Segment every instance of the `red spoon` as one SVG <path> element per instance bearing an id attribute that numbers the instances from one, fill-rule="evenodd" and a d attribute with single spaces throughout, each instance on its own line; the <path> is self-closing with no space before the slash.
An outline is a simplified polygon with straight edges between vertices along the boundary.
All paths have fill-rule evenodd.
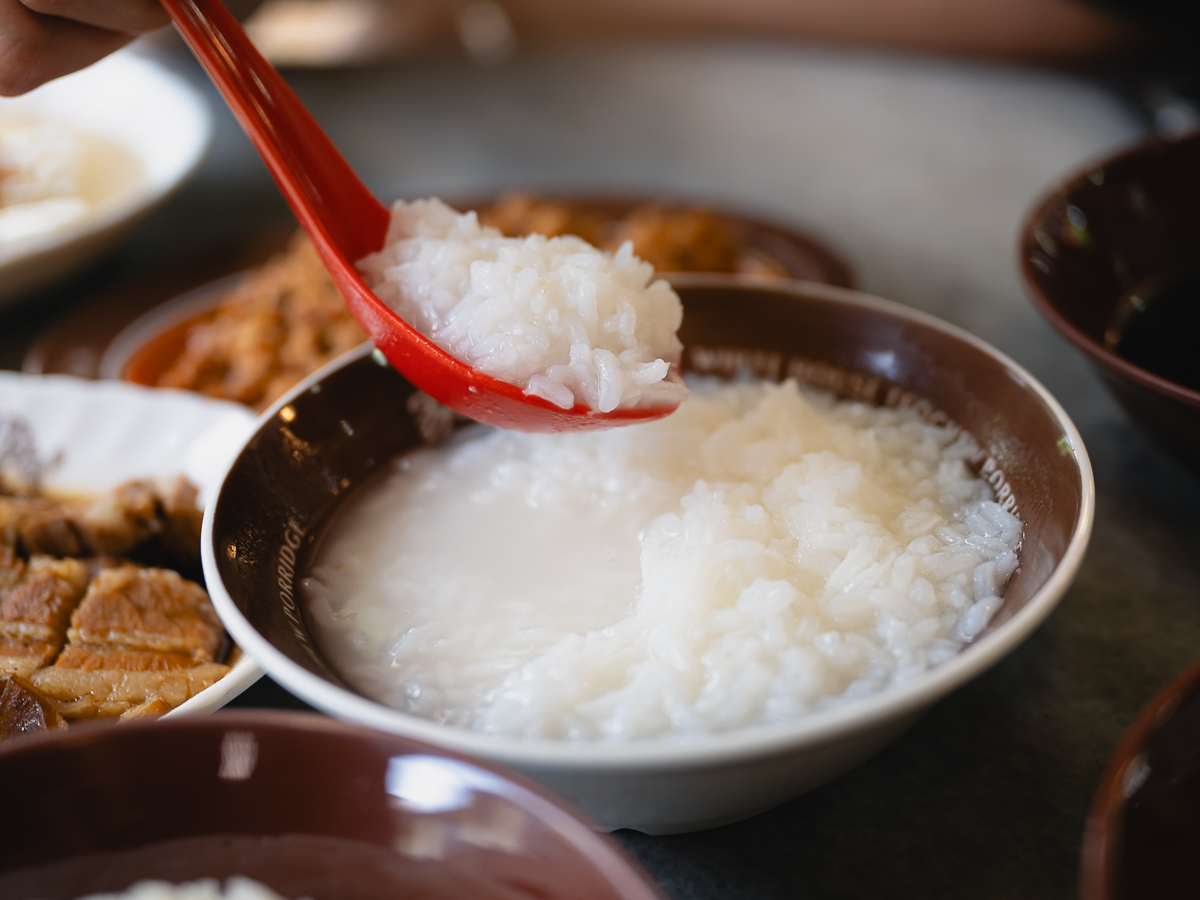
<path id="1" fill-rule="evenodd" d="M 238 23 L 219 0 L 159 0 L 223 96 L 268 167 L 303 228 L 308 233 L 355 319 L 397 370 L 438 401 L 473 419 L 508 429 L 549 432 L 609 427 L 664 417 L 675 407 L 639 408 L 602 413 L 578 404 L 567 411 L 458 361 L 412 327 L 376 297 L 357 272 L 354 262 L 383 248 L 390 212 L 372 195 L 273 66 L 257 52 Z"/>

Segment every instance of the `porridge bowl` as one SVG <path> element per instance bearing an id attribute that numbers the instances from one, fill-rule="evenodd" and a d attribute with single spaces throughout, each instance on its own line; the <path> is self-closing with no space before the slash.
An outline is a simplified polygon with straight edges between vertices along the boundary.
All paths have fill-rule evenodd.
<path id="1" fill-rule="evenodd" d="M 606 829 L 630 827 L 650 833 L 691 831 L 751 816 L 851 770 L 900 733 L 939 698 L 984 671 L 1021 642 L 1048 615 L 1074 577 L 1090 534 L 1094 489 L 1087 454 L 1074 427 L 1047 391 L 1002 354 L 972 336 L 919 312 L 845 289 L 710 276 L 676 282 L 685 309 L 683 370 L 693 377 L 694 394 L 679 415 L 643 432 L 620 428 L 568 453 L 540 444 L 483 475 L 471 470 L 470 454 L 487 444 L 523 441 L 518 435 L 458 429 L 367 346 L 303 381 L 260 419 L 259 427 L 226 474 L 217 500 L 206 513 L 205 574 L 216 606 L 232 636 L 274 679 L 324 712 L 512 766 L 570 799 Z M 647 573 L 637 603 L 624 602 L 614 620 L 589 618 L 596 583 L 621 577 L 602 568 L 584 571 L 576 551 L 599 533 L 594 524 L 626 502 L 670 492 L 647 473 L 694 455 L 720 460 L 722 447 L 735 438 L 749 449 L 724 461 L 736 471 L 778 456 L 774 433 L 808 441 L 808 430 L 845 434 L 819 418 L 797 418 L 792 406 L 896 425 L 868 438 L 864 460 L 886 457 L 901 431 L 958 456 L 931 465 L 938 475 L 962 471 L 991 500 L 966 508 L 961 521 L 933 517 L 937 532 L 956 545 L 957 572 L 986 596 L 921 586 L 930 604 L 945 594 L 958 609 L 920 619 L 902 597 L 884 611 L 870 611 L 914 565 L 903 547 L 848 574 L 838 567 L 824 588 L 812 586 L 831 544 L 780 577 L 812 535 L 784 544 L 757 538 L 767 513 L 789 491 L 809 498 L 782 515 L 794 525 L 822 504 L 827 489 L 779 480 L 730 525 L 719 510 L 733 509 L 746 487 L 699 479 L 676 513 L 654 518 L 653 527 L 634 527 L 632 558 L 636 573 L 638 529 L 663 541 L 641 545 L 643 564 L 652 557 L 666 565 L 653 580 Z M 543 599 L 554 614 L 579 615 L 580 631 L 526 667 L 497 661 L 484 631 L 536 642 L 548 630 L 544 607 L 526 622 L 522 602 L 487 598 L 472 606 L 452 606 L 390 637 L 377 611 L 342 604 L 381 593 L 373 587 L 348 588 L 339 596 L 338 572 L 433 569 L 430 581 L 411 590 L 407 606 L 422 607 L 448 585 L 474 579 L 475 560 L 442 563 L 439 553 L 475 523 L 449 519 L 424 496 L 393 503 L 386 479 L 421 471 L 444 450 L 466 450 L 442 481 L 468 502 L 510 489 L 529 504 L 492 514 L 500 526 L 472 546 L 530 578 L 531 599 L 554 570 L 563 580 Z M 469 722 L 440 705 L 431 714 L 400 707 L 468 689 L 478 673 L 503 668 L 515 682 L 481 692 L 505 700 Z M 416 514 L 403 538 L 372 526 L 352 539 L 346 565 L 322 557 L 345 543 L 336 530 L 370 503 Z M 528 508 L 556 495 L 555 484 L 538 480 L 546 471 L 587 481 L 564 519 L 539 533 Z M 785 617 L 804 597 L 832 591 L 830 617 L 845 634 L 808 616 Z M 977 565 L 967 546 L 993 546 L 1018 514 L 1018 543 Z M 782 460 L 788 475 L 837 463 L 826 450 Z M 927 635 L 930 641 L 889 650 L 871 644 L 867 634 Z M 838 541 L 850 534 L 875 535 L 881 513 L 836 528 Z M 745 396 L 764 397 L 755 418 L 721 419 Z M 889 584 L 876 585 L 864 601 L 854 585 L 886 562 Z M 674 538 L 733 530 L 709 546 L 679 549 Z M 549 719 L 531 717 L 547 691 L 567 699 Z M 462 661 L 448 667 L 427 651 L 457 645 Z M 644 461 L 636 478 L 611 467 L 617 456 Z M 661 607 L 643 616 L 652 585 L 668 585 Z M 412 676 L 406 647 L 432 660 L 430 669 Z M 628 684 L 668 684 L 649 703 Z M 860 657 L 871 664 L 838 683 L 840 667 Z M 913 524 L 930 506 L 882 516 Z M 722 607 L 706 617 L 693 616 L 693 598 Z M 831 696 L 770 680 L 834 686 Z M 363 649 L 368 672 L 346 658 L 347 646 Z M 615 676 L 606 661 L 643 653 Z M 733 646 L 723 641 L 749 616 L 749 631 Z M 344 643 L 328 629 L 331 620 L 351 622 Z M 803 648 L 779 636 L 816 630 Z M 400 681 L 382 691 L 376 679 L 396 670 Z M 744 717 L 741 701 L 752 695 L 763 701 Z M 912 460 L 888 469 L 902 474 L 925 465 Z M 716 637 L 688 657 L 700 633 Z M 658 455 L 642 453 L 642 440 L 657 441 Z M 689 519 L 699 509 L 716 510 L 713 519 Z M 694 676 L 720 656 L 725 667 Z M 906 546 L 934 545 L 928 533 Z"/>

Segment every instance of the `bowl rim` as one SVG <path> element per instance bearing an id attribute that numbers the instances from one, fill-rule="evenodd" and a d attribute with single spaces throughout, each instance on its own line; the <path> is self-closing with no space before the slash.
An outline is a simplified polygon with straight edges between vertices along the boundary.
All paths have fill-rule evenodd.
<path id="1" fill-rule="evenodd" d="M 1108 349 L 1078 328 L 1058 310 L 1038 284 L 1028 252 L 1037 242 L 1034 236 L 1037 224 L 1052 204 L 1061 201 L 1091 179 L 1096 171 L 1130 164 L 1139 157 L 1157 150 L 1169 150 L 1180 145 L 1200 143 L 1200 132 L 1191 132 L 1178 138 L 1151 137 L 1111 154 L 1089 161 L 1054 182 L 1040 193 L 1023 218 L 1017 249 L 1019 270 L 1026 293 L 1039 312 L 1058 332 L 1096 364 L 1142 388 L 1200 409 L 1200 390 L 1188 388 L 1134 364 Z"/>
<path id="2" fill-rule="evenodd" d="M 399 733 L 382 731 L 357 723 L 306 711 L 270 709 L 238 709 L 220 711 L 208 716 L 179 718 L 167 721 L 145 720 L 114 726 L 94 726 L 82 729 L 40 732 L 21 740 L 0 743 L 0 769 L 14 756 L 42 753 L 45 747 L 60 747 L 69 752 L 87 753 L 97 742 L 149 733 L 152 737 L 172 731 L 273 730 L 294 734 L 298 739 L 318 733 L 339 736 L 358 743 L 388 742 L 387 752 L 397 754 L 431 755 L 466 764 L 494 775 L 523 794 L 523 809 L 538 820 L 595 868 L 625 900 L 661 900 L 662 894 L 641 865 L 620 844 L 598 831 L 589 817 L 567 801 L 534 780 L 490 760 L 471 756 Z"/>
<path id="3" fill-rule="evenodd" d="M 1121 820 L 1127 798 L 1125 784 L 1127 767 L 1141 754 L 1143 748 L 1160 723 L 1160 718 L 1173 709 L 1182 696 L 1200 688 L 1200 659 L 1197 659 L 1156 693 L 1140 710 L 1134 722 L 1125 732 L 1117 748 L 1112 754 L 1101 778 L 1088 814 L 1081 854 L 1080 897 L 1084 900 L 1116 900 L 1117 857 L 1122 837 Z"/>
<path id="4" fill-rule="evenodd" d="M 266 640 L 241 613 L 220 578 L 213 541 L 213 529 L 221 489 L 242 454 L 236 456 L 223 476 L 216 500 L 205 511 L 202 530 L 202 557 L 206 578 L 216 610 L 234 640 L 286 689 L 329 714 L 474 756 L 484 756 L 513 765 L 563 771 L 586 767 L 608 771 L 662 771 L 681 767 L 714 767 L 831 742 L 872 725 L 881 725 L 914 714 L 991 667 L 1021 643 L 1050 614 L 1074 578 L 1082 562 L 1094 520 L 1095 488 L 1091 464 L 1078 430 L 1058 401 L 1022 366 L 975 335 L 920 310 L 855 290 L 783 279 L 771 283 L 734 276 L 689 278 L 689 285 L 742 286 L 789 295 L 808 294 L 819 300 L 846 303 L 926 325 L 967 343 L 1001 363 L 1044 404 L 1061 427 L 1079 471 L 1081 498 L 1077 520 L 1058 567 L 1017 613 L 951 659 L 898 686 L 838 706 L 810 712 L 790 722 L 749 727 L 682 739 L 664 738 L 618 744 L 610 742 L 529 741 L 506 735 L 492 735 L 451 727 L 395 710 L 334 684 L 300 666 Z M 259 417 L 251 441 L 281 409 L 330 372 L 377 352 L 369 343 L 344 354 L 296 385 Z"/>

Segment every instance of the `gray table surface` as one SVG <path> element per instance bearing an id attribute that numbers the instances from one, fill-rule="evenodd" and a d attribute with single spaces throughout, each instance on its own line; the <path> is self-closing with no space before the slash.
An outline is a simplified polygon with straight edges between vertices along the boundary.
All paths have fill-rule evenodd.
<path id="1" fill-rule="evenodd" d="M 380 197 L 478 193 L 511 186 L 613 190 L 699 197 L 797 225 L 823 238 L 851 262 L 862 289 L 928 310 L 975 332 L 1025 364 L 1058 397 L 1081 430 L 1096 470 L 1097 518 L 1089 555 L 1060 607 L 1029 641 L 983 677 L 943 701 L 899 740 L 854 772 L 754 819 L 704 833 L 667 837 L 618 834 L 671 898 L 1068 898 L 1077 893 L 1079 848 L 1086 812 L 1106 759 L 1144 701 L 1200 653 L 1200 482 L 1167 460 L 1119 410 L 1081 358 L 1030 309 L 1018 282 L 1014 248 L 1022 214 L 1057 176 L 1142 134 L 1141 119 L 1116 96 L 1086 79 L 996 65 L 763 44 L 713 43 L 523 55 L 499 68 L 480 68 L 457 58 L 430 59 L 374 69 L 297 72 L 288 77 Z M 215 143 L 198 175 L 112 254 L 81 275 L 0 310 L 0 367 L 16 369 L 36 337 L 93 293 L 196 250 L 287 220 L 288 212 L 250 146 L 189 59 L 168 59 L 210 98 L 218 121 Z M 250 697 L 266 704 L 287 702 L 267 687 Z"/>

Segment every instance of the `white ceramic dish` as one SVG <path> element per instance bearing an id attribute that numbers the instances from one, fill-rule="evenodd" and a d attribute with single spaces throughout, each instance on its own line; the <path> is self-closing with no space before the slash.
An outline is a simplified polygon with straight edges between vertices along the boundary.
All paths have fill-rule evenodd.
<path id="1" fill-rule="evenodd" d="M 199 94 L 177 77 L 132 49 L 122 51 L 85 70 L 47 84 L 21 97 L 0 99 L 0 119 L 58 123 L 80 133 L 101 138 L 131 154 L 134 168 L 106 181 L 103 162 L 92 180 L 96 202 L 83 218 L 55 230 L 0 245 L 0 304 L 12 301 L 36 287 L 68 274 L 112 246 L 130 226 L 164 199 L 198 166 L 208 145 L 212 129 L 211 113 Z"/>
<path id="2" fill-rule="evenodd" d="M 1088 455 L 1072 422 L 1046 389 L 1012 360 L 968 333 L 907 307 L 848 291 L 794 281 L 765 285 L 705 276 L 679 286 L 684 305 L 685 369 L 728 374 L 761 364 L 766 372 L 791 370 L 794 363 L 818 380 L 841 372 L 837 383 L 850 394 L 857 383 L 877 398 L 913 391 L 971 431 L 986 452 L 979 465 L 1002 497 L 1017 498 L 1026 526 L 1020 569 L 1009 585 L 1004 606 L 985 632 L 955 657 L 895 688 L 781 724 L 748 728 L 682 741 L 586 743 L 530 741 L 445 726 L 388 708 L 349 690 L 322 657 L 296 605 L 293 581 L 340 494 L 370 477 L 377 462 L 418 445 L 415 427 L 404 413 L 413 388 L 366 348 L 350 352 L 297 386 L 259 420 L 259 427 L 226 475 L 216 502 L 206 509 L 202 546 L 206 578 L 218 613 L 235 639 L 275 680 L 316 707 L 336 716 L 512 766 L 558 791 L 607 829 L 627 827 L 659 835 L 711 827 L 754 815 L 854 768 L 901 733 L 937 700 L 983 673 L 1023 642 L 1054 608 L 1079 570 L 1094 516 L 1094 488 Z"/>
<path id="3" fill-rule="evenodd" d="M 253 428 L 254 416 L 241 406 L 180 391 L 152 390 L 122 383 L 86 381 L 65 376 L 31 376 L 0 372 L 0 460 L 11 454 L 11 442 L 31 438 L 38 460 L 45 464 L 44 486 L 54 492 L 86 495 L 101 492 L 132 478 L 186 476 L 200 488 L 202 502 L 210 501 L 233 454 Z M 249 656 L 242 657 L 225 677 L 166 715 L 210 712 L 224 705 L 261 677 L 261 670 Z"/>

